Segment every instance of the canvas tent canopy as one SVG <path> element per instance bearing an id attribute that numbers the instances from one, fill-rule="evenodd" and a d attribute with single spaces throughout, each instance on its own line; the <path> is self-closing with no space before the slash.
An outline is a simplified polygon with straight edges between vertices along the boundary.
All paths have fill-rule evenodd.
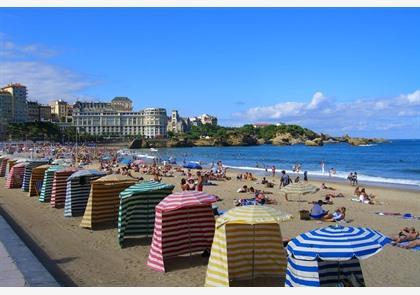
<path id="1" fill-rule="evenodd" d="M 115 222 L 118 220 L 119 198 L 119 194 L 124 190 L 138 181 L 130 177 L 117 174 L 102 177 L 92 182 L 88 201 L 80 227 L 92 229 L 97 225 L 110 222 Z"/>
<path id="2" fill-rule="evenodd" d="M 7 178 L 6 182 L 5 187 L 10 189 L 13 188 L 21 188 L 24 174 L 25 167 L 28 163 L 18 163 L 13 166 Z"/>
<path id="3" fill-rule="evenodd" d="M 28 194 L 30 197 L 35 196 L 39 196 L 42 188 L 42 186 L 44 175 L 46 170 L 50 168 L 50 165 L 42 165 L 32 169 L 32 171 L 29 186 L 29 194 Z"/>
<path id="4" fill-rule="evenodd" d="M 302 234 L 293 239 L 287 245 L 288 261 L 285 286 L 290 287 L 306 286 L 315 287 L 337 286 L 345 281 L 356 287 L 365 286 L 363 275 L 360 265 L 359 259 L 365 259 L 370 257 L 381 251 L 384 246 L 390 242 L 390 239 L 378 232 L 372 229 L 356 227 L 345 227 L 339 225 L 335 225 L 316 229 Z"/>
<path id="5" fill-rule="evenodd" d="M 8 157 L 3 157 L 0 165 L 0 177 L 4 177 L 5 175 L 7 163 L 9 159 Z"/>
<path id="6" fill-rule="evenodd" d="M 202 251 L 210 248 L 213 239 L 215 219 L 212 207 L 212 203 L 216 202 L 216 197 L 203 192 L 195 191 L 184 191 L 169 195 L 156 206 L 156 213 L 154 231 L 150 250 L 147 265 L 153 269 L 158 271 L 165 272 L 164 259 L 184 254 L 191 254 L 195 252 Z"/>
<path id="7" fill-rule="evenodd" d="M 52 165 L 51 167 L 47 169 L 44 173 L 44 177 L 41 192 L 39 197 L 39 201 L 42 202 L 50 202 L 52 189 L 53 181 L 55 172 L 63 169 L 63 166 L 57 165 Z"/>
<path id="8" fill-rule="evenodd" d="M 120 193 L 120 201 L 118 219 L 118 241 L 120 246 L 123 246 L 124 239 L 128 236 L 136 236 L 143 235 L 147 236 L 153 234 L 155 215 L 155 207 L 159 204 L 162 199 L 171 194 L 175 186 L 173 185 L 152 181 L 148 181 L 135 184 L 129 187 Z"/>
<path id="9" fill-rule="evenodd" d="M 15 159 L 9 159 L 7 162 L 5 171 L 5 175 L 3 175 L 7 178 L 9 174 L 11 169 L 17 162 L 17 160 Z"/>
<path id="10" fill-rule="evenodd" d="M 287 264 L 287 257 L 286 252 L 283 246 L 283 241 L 280 227 L 280 223 L 292 219 L 291 215 L 279 211 L 267 206 L 251 205 L 231 209 L 217 219 L 215 235 L 212 246 L 205 282 L 205 286 L 210 287 L 225 286 L 229 286 L 231 280 L 253 280 L 253 278 L 271 276 L 284 278 Z"/>
<path id="11" fill-rule="evenodd" d="M 22 184 L 22 190 L 26 192 L 29 191 L 29 188 L 32 171 L 35 168 L 39 166 L 47 164 L 50 161 L 46 160 L 32 160 L 34 161 L 29 161 L 28 165 L 26 165 L 25 169 L 24 176 Z"/>
<path id="12" fill-rule="evenodd" d="M 80 170 L 70 175 L 67 179 L 64 213 L 64 217 L 71 217 L 83 215 L 87 204 L 91 188 L 91 182 L 97 179 L 106 175 L 107 173 L 92 169 L 90 170 Z"/>
<path id="13" fill-rule="evenodd" d="M 73 174 L 75 171 L 76 173 L 76 168 L 64 168 L 66 169 L 59 170 L 54 173 L 51 195 L 50 203 L 51 207 L 56 208 L 60 208 L 64 207 L 66 194 L 67 180 L 67 178 Z"/>

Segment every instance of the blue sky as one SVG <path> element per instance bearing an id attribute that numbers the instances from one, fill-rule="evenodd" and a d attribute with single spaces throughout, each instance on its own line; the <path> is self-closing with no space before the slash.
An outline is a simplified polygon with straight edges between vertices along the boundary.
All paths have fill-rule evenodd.
<path id="1" fill-rule="evenodd" d="M 389 138 L 420 138 L 420 9 L 393 9 L 271 8 L 111 8 L 94 9 L 61 8 L 57 9 L 35 8 L 12 9 L 0 8 L 0 83 L 19 82 L 27 85 L 30 99 L 46 102 L 56 98 L 108 101 L 116 96 L 129 96 L 134 102 L 135 110 L 147 107 L 165 107 L 169 111 L 177 108 L 182 116 L 191 116 L 206 113 L 217 115 L 220 125 L 233 126 L 258 122 L 277 122 L 296 123 L 315 130 L 333 135 L 378 136 Z"/>

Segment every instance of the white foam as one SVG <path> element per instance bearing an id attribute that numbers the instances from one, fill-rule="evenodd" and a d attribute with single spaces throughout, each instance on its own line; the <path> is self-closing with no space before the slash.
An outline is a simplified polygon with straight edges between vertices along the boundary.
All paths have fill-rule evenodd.
<path id="1" fill-rule="evenodd" d="M 370 182 L 391 184 L 420 186 L 420 180 L 404 179 L 387 178 L 360 174 L 358 172 L 358 181 L 366 181 Z M 261 171 L 265 171 L 265 168 L 250 167 L 244 166 L 232 166 L 224 165 L 227 167 L 234 169 L 242 170 Z M 336 174 L 331 176 L 332 180 L 333 179 L 347 180 L 347 176 L 348 176 L 350 172 L 337 171 Z M 329 178 L 329 172 L 322 173 L 321 171 L 308 171 L 308 176 L 323 177 Z M 284 170 L 288 173 L 297 173 L 290 170 Z M 266 170 L 271 174 L 271 167 Z M 277 173 L 284 169 L 279 169 L 281 170 L 276 170 L 276 174 Z M 297 174 L 303 175 L 303 171 Z"/>

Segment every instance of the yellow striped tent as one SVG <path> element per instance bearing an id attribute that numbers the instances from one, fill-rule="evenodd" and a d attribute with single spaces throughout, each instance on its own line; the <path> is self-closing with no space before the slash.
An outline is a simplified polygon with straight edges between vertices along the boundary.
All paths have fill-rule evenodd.
<path id="1" fill-rule="evenodd" d="M 50 165 L 42 165 L 35 168 L 33 168 L 29 184 L 29 197 L 36 196 L 40 197 L 39 196 L 41 192 L 44 175 L 46 170 L 52 166 Z"/>
<path id="2" fill-rule="evenodd" d="M 96 225 L 109 222 L 117 222 L 118 218 L 119 204 L 120 203 L 119 194 L 127 188 L 137 182 L 137 180 L 130 177 L 116 174 L 117 175 L 110 175 L 102 177 L 92 182 L 89 197 L 81 224 L 79 225 L 82 227 L 91 229 Z"/>
<path id="3" fill-rule="evenodd" d="M 287 255 L 283 246 L 283 241 L 280 227 L 280 223 L 292 219 L 291 215 L 283 213 L 268 206 L 251 205 L 233 208 L 217 219 L 216 224 L 216 228 L 206 275 L 205 286 L 210 287 L 223 286 L 228 287 L 233 280 L 252 280 L 257 277 L 263 277 L 272 276 L 284 279 L 287 265 Z"/>
<path id="4" fill-rule="evenodd" d="M 15 159 L 9 159 L 6 164 L 5 176 L 6 180 L 8 176 L 12 167 L 17 163 L 17 160 Z"/>

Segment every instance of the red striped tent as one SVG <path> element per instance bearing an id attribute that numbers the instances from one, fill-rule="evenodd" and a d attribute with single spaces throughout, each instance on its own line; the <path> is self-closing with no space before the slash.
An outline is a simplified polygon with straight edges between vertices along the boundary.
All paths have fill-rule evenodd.
<path id="1" fill-rule="evenodd" d="M 7 161 L 8 163 L 9 158 L 5 157 L 3 157 L 0 165 L 0 177 L 4 177 L 5 176 Z"/>
<path id="2" fill-rule="evenodd" d="M 65 203 L 66 192 L 67 184 L 67 178 L 75 172 L 78 170 L 75 168 L 71 167 L 62 170 L 56 171 L 54 174 L 51 197 L 50 202 L 51 207 L 56 208 L 63 208 Z"/>
<path id="3" fill-rule="evenodd" d="M 201 251 L 211 248 L 215 229 L 215 219 L 212 208 L 212 203 L 216 202 L 216 197 L 203 192 L 195 191 L 185 191 L 172 194 L 163 199 L 156 207 L 156 213 L 153 237 L 148 259 L 147 265 L 157 271 L 165 272 L 164 261 L 165 258 Z"/>
<path id="4" fill-rule="evenodd" d="M 36 196 L 40 197 L 39 196 L 41 192 L 44 175 L 46 170 L 52 166 L 50 165 L 42 165 L 33 169 L 32 172 L 29 185 L 29 197 Z"/>
<path id="5" fill-rule="evenodd" d="M 24 173 L 25 167 L 28 163 L 18 163 L 12 167 L 10 172 L 8 175 L 5 187 L 10 189 L 13 188 L 21 188 L 23 180 Z"/>
<path id="6" fill-rule="evenodd" d="M 5 176 L 6 180 L 8 176 L 12 167 L 17 163 L 17 160 L 15 159 L 9 159 L 7 162 L 5 172 Z"/>

